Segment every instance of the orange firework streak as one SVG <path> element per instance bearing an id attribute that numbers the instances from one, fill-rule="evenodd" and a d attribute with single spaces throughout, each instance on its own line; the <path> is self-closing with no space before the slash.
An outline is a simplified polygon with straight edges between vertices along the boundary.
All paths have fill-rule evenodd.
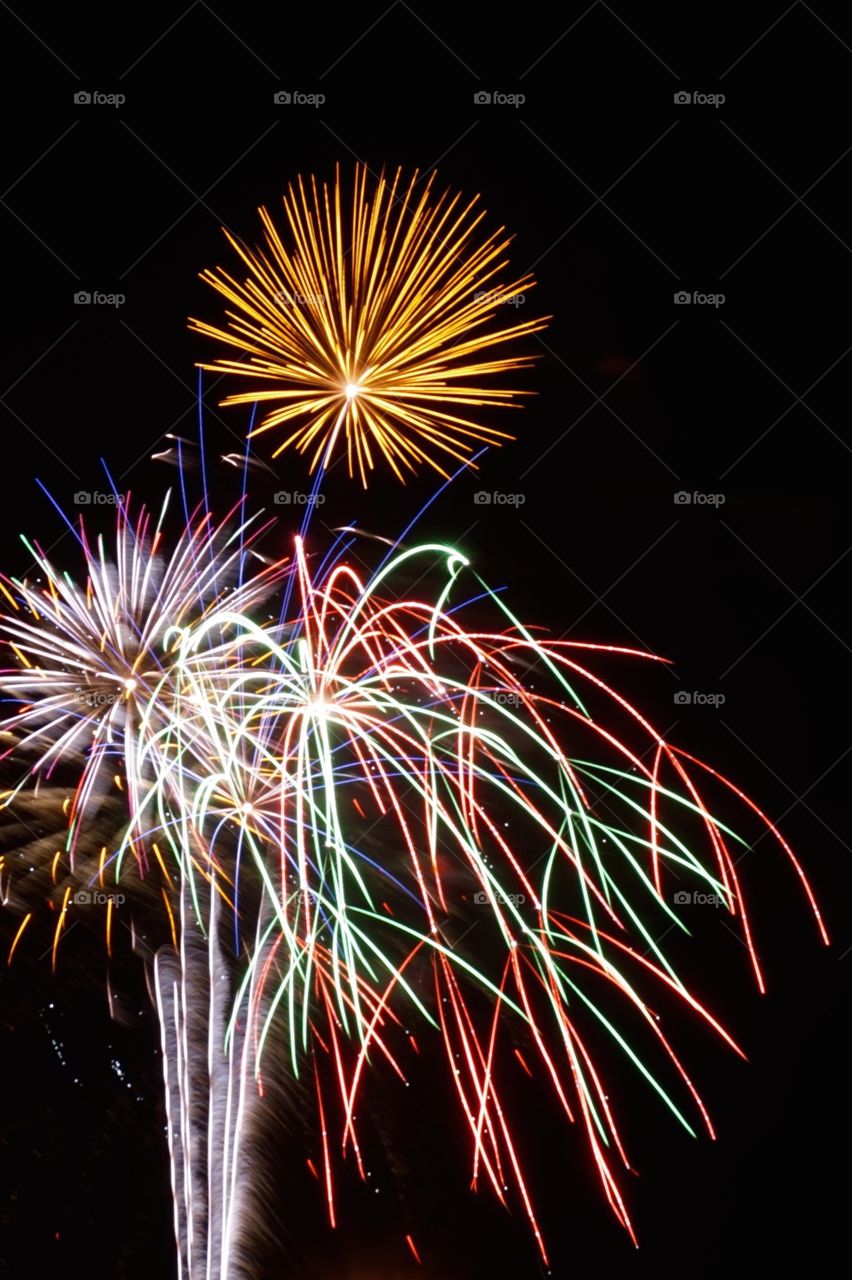
<path id="1" fill-rule="evenodd" d="M 287 235 L 283 239 L 266 208 L 260 209 L 265 245 L 252 251 L 225 232 L 248 272 L 242 283 L 220 267 L 200 275 L 230 303 L 225 329 L 191 318 L 191 328 L 243 353 L 243 358 L 221 358 L 200 368 L 248 378 L 249 389 L 227 396 L 225 406 L 257 402 L 269 408 L 253 435 L 280 427 L 289 432 L 276 447 L 274 457 L 290 446 L 311 455 L 310 470 L 327 466 L 345 448 L 350 476 L 357 472 L 364 487 L 377 461 L 384 461 L 400 481 L 424 464 L 444 475 L 447 458 L 468 461 L 475 448 L 513 438 L 467 415 L 469 411 L 513 406 L 526 392 L 490 385 L 493 378 L 531 363 L 528 355 L 489 356 L 487 352 L 545 328 L 549 316 L 505 323 L 506 306 L 519 307 L 535 283 L 530 274 L 505 282 L 509 240 L 502 227 L 485 238 L 478 238 L 484 211 L 455 193 L 434 194 L 434 172 L 425 182 L 417 170 L 406 183 L 399 168 L 391 181 L 382 175 L 371 184 L 366 167 L 357 165 L 349 210 L 345 211 L 339 169 L 333 187 L 300 178 L 283 199 Z"/>

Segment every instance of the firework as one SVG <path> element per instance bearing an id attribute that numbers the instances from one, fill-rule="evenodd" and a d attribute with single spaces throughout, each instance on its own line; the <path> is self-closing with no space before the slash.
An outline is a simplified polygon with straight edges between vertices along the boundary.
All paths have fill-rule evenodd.
<path id="1" fill-rule="evenodd" d="M 601 1063 L 590 1048 L 601 1028 L 689 1132 L 694 1130 L 672 1082 L 711 1133 L 709 1115 L 642 990 L 649 981 L 704 1020 L 736 1050 L 728 1034 L 680 981 L 658 939 L 673 925 L 685 931 L 675 907 L 684 883 L 711 893 L 739 920 L 757 981 L 763 982 L 732 850 L 744 842 L 711 813 L 696 780 L 708 769 L 671 745 L 610 686 L 579 662 L 591 653 L 648 658 L 630 650 L 537 639 L 475 578 L 475 594 L 500 611 L 500 631 L 463 625 L 466 558 L 449 546 L 430 545 L 397 552 L 367 581 L 347 563 L 311 575 L 301 542 L 294 558 L 301 604 L 283 628 L 265 627 L 234 614 L 223 666 L 208 662 L 207 623 L 185 630 L 176 663 L 180 688 L 168 749 L 155 746 L 157 756 L 178 762 L 181 778 L 152 793 L 144 824 L 180 860 L 195 841 L 206 850 L 201 895 L 210 877 L 232 907 L 253 894 L 248 968 L 237 993 L 230 1027 L 252 1027 L 239 1052 L 259 1080 L 267 1039 L 281 1022 L 293 1075 L 314 1074 L 324 1135 L 337 1114 L 340 1151 L 352 1150 L 363 1173 L 354 1121 L 367 1062 L 377 1060 L 405 1081 L 405 1032 L 419 1021 L 440 1032 L 472 1143 L 474 1181 L 487 1181 L 503 1202 L 513 1181 L 544 1257 L 545 1249 L 501 1085 L 507 1055 L 549 1084 L 567 1119 L 580 1121 L 609 1202 L 623 1225 L 631 1229 L 610 1154 L 628 1164 Z M 619 1001 L 643 1021 L 658 1061 L 619 1026 Z M 323 1151 L 329 1212 L 334 1222 L 333 1168 L 326 1136 Z M 416 596 L 407 588 L 416 567 L 417 580 L 432 579 L 433 593 Z M 813 896 L 789 847 L 767 821 L 801 879 L 815 913 Z M 186 797 L 178 815 L 169 799 L 177 791 Z M 422 997 L 424 967 L 435 994 Z M 323 1097 L 328 1077 L 335 1079 L 335 1098 Z M 199 770 L 198 751 L 204 741 L 210 750 Z"/>
<path id="2" fill-rule="evenodd" d="M 534 285 L 531 275 L 505 280 L 507 238 L 502 228 L 486 237 L 479 228 L 484 216 L 474 200 L 435 191 L 435 173 L 425 181 L 417 171 L 406 182 L 401 171 L 371 182 L 366 167 L 358 165 L 349 204 L 345 199 L 339 172 L 332 187 L 300 179 L 284 198 L 285 232 L 280 232 L 267 209 L 260 209 L 265 245 L 252 251 L 226 232 L 247 273 L 242 281 L 220 268 L 201 275 L 230 305 L 225 329 L 193 318 L 191 328 L 241 352 L 240 358 L 221 358 L 200 367 L 243 377 L 249 389 L 228 396 L 224 404 L 258 403 L 268 410 L 253 434 L 280 428 L 286 432 L 274 455 L 289 447 L 310 455 L 311 471 L 345 451 L 350 475 L 357 474 L 364 485 L 377 462 L 384 462 L 400 480 L 425 465 L 443 474 L 449 459 L 468 460 L 477 447 L 512 438 L 469 413 L 516 405 L 523 392 L 508 388 L 501 377 L 529 364 L 529 356 L 491 353 L 545 327 L 546 318 L 508 321 Z"/>
<path id="3" fill-rule="evenodd" d="M 356 1123 L 359 1096 L 381 1065 L 402 1083 L 415 1036 L 432 1032 L 443 1046 L 472 1153 L 473 1180 L 523 1204 L 543 1258 L 547 1256 L 505 1085 L 511 1071 L 522 1071 L 551 1089 L 556 1108 L 581 1128 L 604 1191 L 618 1219 L 633 1232 L 615 1166 L 629 1163 L 607 1079 L 613 1054 L 624 1058 L 688 1131 L 710 1118 L 657 1010 L 666 1000 L 698 1017 L 736 1050 L 730 1036 L 678 977 L 665 936 L 687 932 L 676 905 L 685 885 L 714 895 L 740 927 L 759 986 L 763 982 L 734 854 L 745 846 L 705 797 L 707 781 L 757 814 L 780 843 L 820 921 L 808 882 L 779 832 L 733 784 L 671 744 L 587 662 L 661 661 L 625 648 L 549 640 L 520 622 L 474 573 L 464 553 L 443 544 L 393 548 L 366 578 L 347 560 L 345 544 L 311 560 L 300 537 L 293 555 L 246 575 L 247 547 L 263 525 L 241 519 L 216 527 L 205 510 L 190 517 L 171 555 L 162 553 L 162 523 L 122 509 L 111 554 L 79 533 L 87 574 L 78 588 L 33 547 L 42 583 L 6 582 L 15 609 L 1 623 L 20 665 L 1 679 L 22 708 L 1 727 L 14 734 L 17 756 L 35 755 L 5 802 L 12 819 L 25 822 L 33 787 L 70 751 L 79 761 L 79 783 L 67 812 L 69 858 L 77 831 L 90 826 L 107 771 L 119 783 L 127 814 L 105 857 L 109 874 L 119 887 L 154 865 L 171 941 L 154 958 L 154 982 L 162 1033 L 180 1274 L 191 1278 L 235 1276 L 251 1236 L 251 1130 L 264 1121 L 263 1082 L 283 1069 L 314 1092 L 328 1215 L 335 1222 L 335 1150 L 365 1170 Z M 271 610 L 269 593 L 277 583 L 284 600 Z"/>
<path id="4" fill-rule="evenodd" d="M 115 537 L 91 539 L 82 517 L 74 530 L 85 567 L 79 581 L 62 571 L 39 546 L 23 538 L 36 578 L 0 578 L 0 588 L 10 609 L 0 620 L 0 630 L 18 665 L 0 673 L 0 684 L 17 709 L 2 724 L 8 743 L 1 758 L 18 765 L 16 784 L 2 796 L 3 807 L 30 831 L 36 822 L 50 825 L 50 835 L 24 842 L 7 823 L 4 843 L 16 845 L 16 855 L 6 859 L 5 897 L 14 891 L 9 879 L 17 862 L 39 876 L 50 847 L 50 882 L 64 886 L 56 938 L 64 926 L 67 909 L 103 883 L 117 830 L 125 829 L 140 806 L 144 780 L 136 757 L 138 724 L 144 720 L 151 732 L 167 712 L 172 689 L 170 649 L 182 626 L 215 616 L 223 601 L 236 608 L 256 607 L 287 568 L 277 563 L 246 573 L 246 562 L 264 529 L 259 521 L 238 519 L 236 510 L 218 527 L 202 508 L 188 515 L 168 555 L 164 551 L 169 494 L 156 517 L 143 506 L 134 514 L 130 497 L 116 505 Z M 56 773 L 75 773 L 74 786 L 55 785 Z M 93 839 L 106 817 L 105 843 Z"/>

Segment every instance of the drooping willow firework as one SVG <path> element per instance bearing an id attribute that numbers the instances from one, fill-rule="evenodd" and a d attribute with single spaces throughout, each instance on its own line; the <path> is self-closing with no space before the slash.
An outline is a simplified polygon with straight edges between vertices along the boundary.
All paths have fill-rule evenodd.
<path id="1" fill-rule="evenodd" d="M 334 1148 L 363 1166 L 356 1127 L 357 1099 L 380 1062 L 402 1082 L 411 1026 L 440 1036 L 472 1151 L 474 1183 L 487 1183 L 505 1204 L 514 1185 L 544 1257 L 546 1252 L 512 1118 L 506 1074 L 516 1068 L 550 1086 L 556 1107 L 581 1127 L 612 1210 L 632 1233 L 614 1165 L 628 1162 L 606 1080 L 611 1054 L 623 1057 L 690 1132 L 690 1108 L 709 1129 L 709 1116 L 657 1013 L 664 996 L 698 1016 L 735 1049 L 730 1036 L 679 979 L 663 941 L 667 930 L 687 932 L 676 905 L 685 885 L 712 894 L 740 924 L 759 986 L 762 979 L 734 853 L 744 843 L 711 808 L 706 783 L 764 821 L 789 859 L 826 937 L 808 882 L 783 837 L 740 790 L 665 738 L 585 661 L 657 660 L 628 649 L 550 640 L 520 623 L 451 545 L 396 546 L 367 578 L 352 566 L 343 543 L 314 558 L 298 538 L 293 556 L 245 576 L 252 526 L 240 517 L 230 533 L 199 511 L 169 559 L 150 555 L 161 539 L 143 510 L 133 524 L 122 509 L 113 556 L 80 533 L 88 577 L 78 588 L 35 550 L 44 583 L 6 582 L 15 610 L 0 623 L 21 663 L 1 683 L 24 706 L 4 723 L 19 752 L 37 753 L 5 803 L 19 817 L 32 781 L 50 776 L 59 751 L 79 748 L 80 774 L 64 855 L 73 863 L 75 833 L 104 773 L 105 750 L 122 776 L 127 816 L 105 859 L 116 884 L 126 882 L 126 865 L 156 869 L 175 944 L 158 955 L 156 983 L 163 1034 L 181 1275 L 235 1277 L 242 1235 L 240 1169 L 270 1046 L 282 1045 L 292 1076 L 307 1077 L 316 1093 L 324 1185 L 334 1222 Z M 91 706 L 79 692 L 104 687 L 118 696 Z"/>
<path id="2" fill-rule="evenodd" d="M 513 437 L 468 414 L 471 410 L 513 406 L 524 393 L 492 380 L 529 364 L 528 355 L 489 355 L 489 351 L 545 328 L 547 318 L 494 323 L 496 317 L 523 304 L 534 282 L 530 275 L 504 282 L 508 241 L 502 229 L 483 237 L 479 232 L 484 213 L 450 192 L 434 195 L 435 173 L 424 182 L 416 170 L 406 183 L 401 171 L 370 183 L 367 167 L 357 165 L 348 210 L 339 172 L 332 187 L 300 179 L 283 199 L 286 229 L 283 237 L 267 209 L 260 209 L 265 244 L 253 251 L 226 233 L 248 274 L 242 282 L 223 269 L 203 271 L 202 278 L 230 303 L 226 329 L 192 318 L 191 328 L 241 352 L 241 358 L 221 358 L 201 368 L 244 376 L 248 389 L 228 396 L 223 404 L 257 403 L 271 407 L 253 434 L 281 427 L 289 432 L 275 450 L 275 456 L 289 446 L 311 454 L 311 469 L 326 466 L 345 448 L 350 475 L 358 474 L 364 486 L 378 459 L 384 461 L 399 479 L 427 464 L 444 476 L 447 459 L 466 460 L 482 444 L 496 444 Z"/>

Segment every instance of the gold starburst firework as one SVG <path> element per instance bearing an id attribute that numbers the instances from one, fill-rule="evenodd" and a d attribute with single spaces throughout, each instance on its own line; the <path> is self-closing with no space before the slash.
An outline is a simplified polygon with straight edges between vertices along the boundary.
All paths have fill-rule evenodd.
<path id="1" fill-rule="evenodd" d="M 344 441 L 351 476 L 357 471 L 364 486 L 377 459 L 383 458 L 401 482 L 422 463 L 445 475 L 446 455 L 466 462 L 477 447 L 514 438 L 511 434 L 459 415 L 459 410 L 510 407 L 527 392 L 480 384 L 531 362 L 530 354 L 487 358 L 488 350 L 545 328 L 549 316 L 493 327 L 494 316 L 506 314 L 506 303 L 520 304 L 535 282 L 530 274 L 502 284 L 509 238 L 502 227 L 484 239 L 476 237 L 485 212 L 448 190 L 433 200 L 434 172 L 421 188 L 418 170 L 405 185 L 400 168 L 390 182 L 381 174 L 371 191 L 366 167 L 357 165 L 348 220 L 338 170 L 332 187 L 299 177 L 283 199 L 290 249 L 265 208 L 260 209 L 265 244 L 253 250 L 224 233 L 249 272 L 242 283 L 222 268 L 202 272 L 200 276 L 231 304 L 225 329 L 191 318 L 190 328 L 244 352 L 244 359 L 219 359 L 200 368 L 248 377 L 254 385 L 221 401 L 224 406 L 266 401 L 271 406 L 251 436 L 278 427 L 294 427 L 272 455 L 292 446 L 302 453 L 312 451 L 310 470 L 328 466 Z"/>

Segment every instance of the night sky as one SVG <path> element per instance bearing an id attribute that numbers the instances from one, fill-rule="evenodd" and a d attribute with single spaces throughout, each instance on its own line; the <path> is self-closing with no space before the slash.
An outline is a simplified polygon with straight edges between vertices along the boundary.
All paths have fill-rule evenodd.
<path id="1" fill-rule="evenodd" d="M 23 7 L 3 5 L 3 297 L 1 567 L 22 574 L 30 563 L 17 535 L 33 533 L 76 568 L 73 545 L 35 477 L 72 513 L 77 491 L 108 491 L 101 457 L 122 489 L 155 503 L 176 473 L 152 458 L 169 432 L 197 439 L 196 362 L 216 353 L 186 326 L 189 314 L 217 322 L 220 302 L 197 278 L 201 268 L 232 262 L 221 226 L 255 241 L 258 205 L 273 207 L 296 174 L 332 177 L 335 164 L 438 169 L 439 185 L 481 194 L 489 226 L 513 231 L 512 265 L 539 281 L 518 312 L 553 314 L 550 327 L 526 347 L 540 358 L 520 382 L 538 393 L 510 422 L 518 440 L 485 456 L 479 476 L 462 476 L 428 512 L 420 532 L 458 543 L 523 616 L 564 637 L 646 648 L 673 660 L 673 671 L 623 668 L 618 686 L 669 735 L 737 780 L 782 827 L 812 876 L 835 945 L 822 949 L 789 867 L 763 842 L 742 864 L 770 994 L 757 996 L 742 945 L 719 919 L 697 919 L 684 970 L 750 1055 L 747 1065 L 686 1025 L 680 1041 L 716 1123 L 718 1142 L 690 1140 L 635 1081 L 614 1071 L 637 1177 L 626 1178 L 641 1247 L 637 1252 L 607 1211 L 585 1148 L 532 1091 L 518 1095 L 529 1122 L 523 1134 L 557 1278 L 596 1268 L 632 1277 L 827 1269 L 839 1251 L 849 1204 L 840 1179 L 848 1141 L 848 985 L 852 969 L 848 817 L 852 437 L 848 409 L 852 235 L 849 214 L 852 21 L 830 4 L 697 5 L 443 5 L 243 6 L 197 2 L 166 14 L 107 6 Z M 109 1020 L 102 940 L 82 927 L 70 933 L 51 977 L 48 934 L 33 936 L 4 976 L 0 1001 L 0 1275 L 41 1278 L 61 1267 L 94 1280 L 173 1276 L 171 1218 L 156 1021 L 132 956 L 114 977 L 121 1018 Z M 338 1231 L 328 1231 L 298 1126 L 284 1125 L 271 1218 L 278 1238 L 256 1274 L 327 1280 L 472 1280 L 543 1275 L 522 1215 L 468 1192 L 469 1145 L 427 1046 L 416 1105 L 376 1109 L 378 1195 L 345 1175 Z M 365 495 L 338 470 L 330 476 L 318 527 L 352 522 L 392 538 L 436 489 L 426 474 L 403 487 L 381 475 Z M 234 497 L 219 456 L 242 448 L 246 411 L 217 407 L 225 389 L 206 374 L 204 427 L 214 503 Z M 258 470 L 252 495 L 269 504 L 279 482 Z M 480 490 L 521 495 L 522 503 L 475 503 Z M 297 487 L 305 466 L 287 456 L 277 463 Z M 325 96 L 322 104 L 274 102 L 280 93 Z M 17 925 L 0 920 L 3 955 Z M 417 1240 L 422 1267 L 404 1245 L 406 1231 Z"/>

